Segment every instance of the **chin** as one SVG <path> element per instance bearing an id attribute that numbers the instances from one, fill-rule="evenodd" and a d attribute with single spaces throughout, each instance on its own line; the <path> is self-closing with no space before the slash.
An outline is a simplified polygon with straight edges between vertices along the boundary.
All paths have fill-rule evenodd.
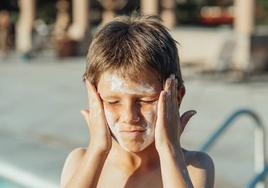
<path id="1" fill-rule="evenodd" d="M 151 144 L 145 145 L 143 144 L 135 146 L 131 146 L 120 144 L 121 147 L 125 150 L 131 153 L 138 153 L 143 151 L 147 149 L 152 143 Z"/>
<path id="2" fill-rule="evenodd" d="M 144 150 L 146 148 L 129 148 L 124 147 L 122 148 L 128 152 L 133 153 L 138 153 Z"/>

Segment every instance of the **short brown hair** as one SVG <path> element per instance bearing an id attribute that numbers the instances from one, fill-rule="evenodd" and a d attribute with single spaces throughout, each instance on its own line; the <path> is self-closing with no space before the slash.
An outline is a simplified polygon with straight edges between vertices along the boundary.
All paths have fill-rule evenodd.
<path id="1" fill-rule="evenodd" d="M 125 78 L 136 79 L 141 77 L 140 73 L 145 70 L 150 70 L 156 73 L 157 78 L 162 82 L 168 78 L 170 74 L 174 73 L 179 83 L 183 82 L 180 70 L 178 51 L 177 52 L 176 42 L 169 33 L 167 29 L 163 26 L 159 18 L 155 16 L 120 16 L 103 26 L 94 36 L 88 52 L 86 70 L 84 74 L 84 79 L 86 79 L 93 83 L 97 83 L 101 75 L 101 74 L 107 71 L 115 71 Z"/>

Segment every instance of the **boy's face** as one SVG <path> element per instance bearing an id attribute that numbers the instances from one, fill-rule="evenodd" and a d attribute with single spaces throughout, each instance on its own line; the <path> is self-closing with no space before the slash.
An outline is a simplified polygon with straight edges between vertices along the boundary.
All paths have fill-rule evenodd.
<path id="1" fill-rule="evenodd" d="M 97 88 L 103 103 L 105 115 L 109 126 L 117 142 L 126 150 L 132 152 L 137 152 L 141 151 L 154 142 L 154 130 L 156 121 L 157 109 L 157 104 L 160 93 L 162 89 L 162 83 L 158 80 L 154 74 L 149 71 L 147 71 L 140 74 L 140 79 L 134 81 L 134 80 L 125 79 L 112 72 L 106 72 L 102 74 L 98 83 Z"/>

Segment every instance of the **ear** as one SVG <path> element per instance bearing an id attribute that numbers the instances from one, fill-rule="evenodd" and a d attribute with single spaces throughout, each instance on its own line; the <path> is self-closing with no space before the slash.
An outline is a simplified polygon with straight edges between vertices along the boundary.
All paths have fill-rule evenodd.
<path id="1" fill-rule="evenodd" d="M 183 83 L 179 85 L 177 89 L 177 94 L 178 104 L 180 108 L 180 105 L 184 96 L 186 91 L 185 88 L 184 84 Z"/>

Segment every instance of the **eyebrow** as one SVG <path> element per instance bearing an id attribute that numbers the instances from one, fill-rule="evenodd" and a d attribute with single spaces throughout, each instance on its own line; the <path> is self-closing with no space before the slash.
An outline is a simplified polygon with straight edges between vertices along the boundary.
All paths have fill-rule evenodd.
<path id="1" fill-rule="evenodd" d="M 153 93 L 141 93 L 133 94 L 133 96 L 140 97 L 142 98 L 143 96 L 143 98 L 148 97 L 152 98 L 159 97 L 160 93 L 161 92 L 155 92 Z M 114 92 L 116 93 L 108 94 L 104 94 L 100 97 L 105 98 L 120 98 L 120 94 L 123 94 L 120 92 Z"/>

